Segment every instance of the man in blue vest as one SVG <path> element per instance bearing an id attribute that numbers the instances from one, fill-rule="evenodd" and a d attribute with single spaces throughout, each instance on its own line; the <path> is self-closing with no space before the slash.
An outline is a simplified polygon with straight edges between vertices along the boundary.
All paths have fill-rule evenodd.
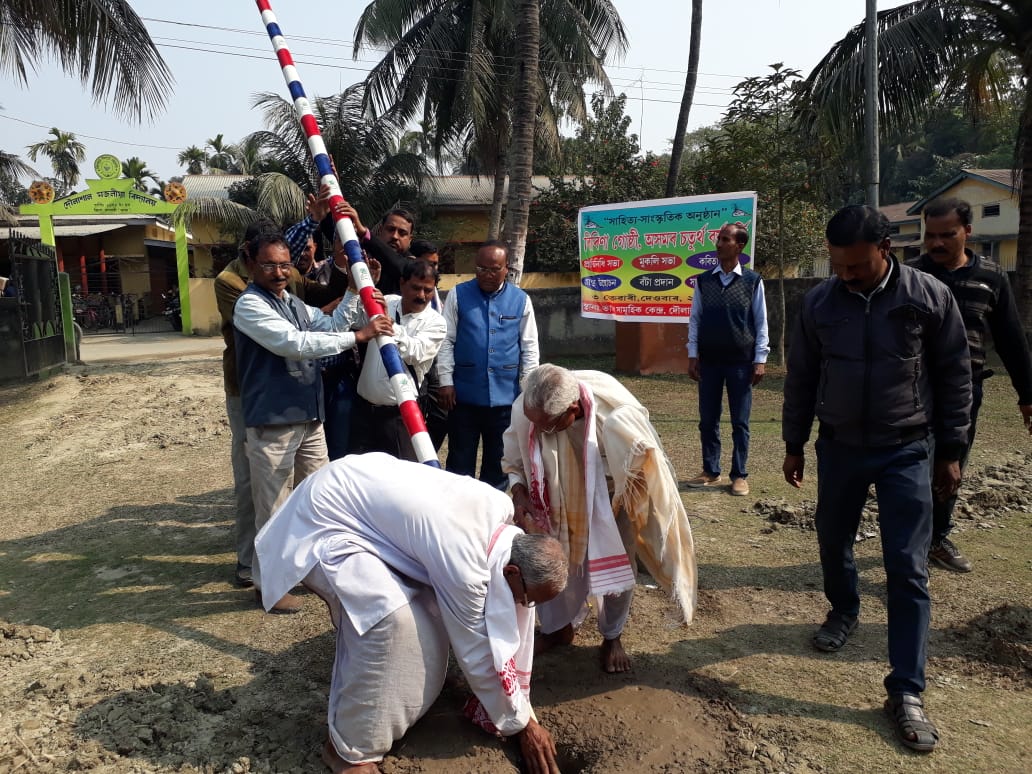
<path id="1" fill-rule="evenodd" d="M 508 250 L 501 242 L 489 241 L 478 250 L 475 267 L 476 279 L 457 285 L 445 301 L 444 314 L 449 331 L 438 355 L 439 401 L 443 409 L 450 412 L 448 422 L 449 453 L 446 466 L 449 471 L 462 475 L 475 475 L 478 445 L 483 444 L 479 479 L 503 490 L 507 487 L 507 477 L 501 471 L 502 437 L 510 422 L 512 404 L 519 393 L 522 379 L 539 364 L 538 336 L 532 304 L 528 294 L 506 281 L 508 270 Z"/>
<path id="2" fill-rule="evenodd" d="M 703 471 L 687 484 L 693 487 L 721 486 L 725 481 L 721 476 L 721 446 L 719 425 L 723 393 L 726 385 L 732 428 L 733 450 L 731 470 L 731 495 L 748 496 L 747 466 L 752 389 L 762 379 L 769 350 L 765 298 L 762 280 L 756 272 L 741 267 L 740 255 L 748 240 L 748 233 L 742 225 L 735 223 L 721 227 L 717 239 L 717 255 L 720 265 L 712 271 L 698 275 L 690 318 L 688 348 L 690 378 L 699 382 L 699 408 Z"/>
<path id="3" fill-rule="evenodd" d="M 259 233 L 247 248 L 247 268 L 251 281 L 235 302 L 232 322 L 235 329 L 236 361 L 246 432 L 246 450 L 250 468 L 256 530 L 260 530 L 293 489 L 294 484 L 329 462 L 322 424 L 325 418 L 322 377 L 318 359 L 343 352 L 380 334 L 391 335 L 393 327 L 389 317 L 377 316 L 359 331 L 351 332 L 345 314 L 347 304 L 339 304 L 332 317 L 298 300 L 287 291 L 288 282 L 295 273 L 287 243 L 280 233 L 264 231 Z M 300 611 L 301 601 L 288 593 L 270 609 L 276 613 L 292 613 Z M 256 555 L 251 574 L 260 601 L 260 573 Z"/>

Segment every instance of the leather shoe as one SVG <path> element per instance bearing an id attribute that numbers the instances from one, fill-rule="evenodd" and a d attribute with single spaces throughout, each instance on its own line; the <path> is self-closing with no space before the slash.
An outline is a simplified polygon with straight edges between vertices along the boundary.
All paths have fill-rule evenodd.
<path id="1" fill-rule="evenodd" d="M 236 567 L 234 579 L 235 581 L 235 585 L 240 588 L 249 588 L 253 586 L 252 572 L 251 568 L 238 563 Z"/>

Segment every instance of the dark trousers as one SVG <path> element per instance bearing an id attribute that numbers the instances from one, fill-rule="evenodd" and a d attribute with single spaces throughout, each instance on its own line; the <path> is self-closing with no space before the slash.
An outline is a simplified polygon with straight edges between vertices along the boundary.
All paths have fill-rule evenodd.
<path id="1" fill-rule="evenodd" d="M 356 395 L 355 380 L 341 368 L 325 368 L 323 375 L 325 410 L 324 430 L 326 438 L 328 456 L 330 460 L 336 460 L 349 453 L 353 405 Z"/>
<path id="2" fill-rule="evenodd" d="M 371 404 L 360 396 L 356 396 L 353 416 L 355 431 L 352 445 L 353 453 L 384 452 L 400 459 L 418 462 L 410 436 L 397 406 L 380 406 Z"/>
<path id="3" fill-rule="evenodd" d="M 933 544 L 937 544 L 951 532 L 954 526 L 953 515 L 957 500 L 957 495 L 955 494 L 944 501 L 934 500 L 933 507 Z M 983 397 L 983 380 L 979 376 L 972 380 L 972 398 L 971 423 L 969 428 L 967 445 L 960 460 L 961 470 L 965 472 L 971 448 L 975 439 L 977 419 Z"/>
<path id="4" fill-rule="evenodd" d="M 851 617 L 859 616 L 860 604 L 857 569 L 854 557 L 854 540 L 870 484 L 874 484 L 879 507 L 879 523 L 887 585 L 888 647 L 891 672 L 884 681 L 887 692 L 919 694 L 924 690 L 926 650 L 931 607 L 928 589 L 927 557 L 932 533 L 931 443 L 927 438 L 896 447 L 871 448 L 848 446 L 821 437 L 816 442 L 818 469 L 818 500 L 815 518 L 826 595 L 835 614 Z"/>
<path id="5" fill-rule="evenodd" d="M 446 466 L 448 471 L 461 475 L 475 476 L 478 445 L 483 444 L 479 479 L 501 490 L 507 489 L 508 478 L 502 473 L 500 464 L 503 451 L 502 436 L 510 424 L 511 405 L 492 407 L 456 404 L 448 416 L 448 436 L 449 450 Z"/>
<path id="6" fill-rule="evenodd" d="M 708 475 L 715 476 L 721 473 L 721 455 L 720 422 L 723 394 L 726 387 L 732 430 L 733 449 L 731 471 L 731 478 L 746 478 L 749 441 L 749 421 L 751 412 L 753 363 L 737 364 L 721 364 L 700 360 L 699 404 L 700 418 L 699 427 L 702 449 L 703 469 Z"/>

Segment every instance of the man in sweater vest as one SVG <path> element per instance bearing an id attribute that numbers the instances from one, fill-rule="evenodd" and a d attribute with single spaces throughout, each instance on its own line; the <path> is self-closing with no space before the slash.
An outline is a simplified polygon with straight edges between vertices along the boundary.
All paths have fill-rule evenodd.
<path id="1" fill-rule="evenodd" d="M 967 446 L 960 460 L 962 471 L 966 464 L 975 433 L 978 413 L 982 400 L 984 380 L 993 374 L 986 367 L 986 332 L 991 333 L 993 342 L 1017 394 L 1019 412 L 1025 426 L 1032 433 L 1032 358 L 1025 338 L 1008 278 L 997 263 L 966 248 L 966 239 L 972 232 L 970 204 L 958 198 L 935 199 L 923 209 L 925 228 L 924 241 L 925 253 L 907 264 L 931 275 L 949 287 L 958 304 L 966 328 L 972 368 L 972 404 Z M 953 528 L 952 515 L 958 496 L 954 493 L 946 498 L 936 498 L 933 507 L 933 532 L 929 560 L 940 567 L 957 572 L 970 572 L 972 565 L 947 536 Z"/>
<path id="2" fill-rule="evenodd" d="M 221 332 L 225 342 L 223 357 L 223 371 L 227 415 L 231 432 L 231 460 L 234 480 L 236 565 L 235 582 L 240 588 L 253 586 L 251 569 L 254 551 L 255 515 L 252 499 L 250 470 L 245 449 L 246 433 L 236 367 L 235 332 L 233 325 L 233 314 L 237 298 L 247 287 L 250 277 L 247 267 L 247 245 L 263 231 L 280 234 L 281 230 L 272 222 L 261 220 L 249 226 L 245 233 L 239 256 L 228 264 L 215 280 L 214 289 L 221 320 Z M 346 290 L 349 275 L 338 267 L 332 271 L 329 284 L 324 286 L 301 276 L 296 270 L 289 274 L 287 288 L 290 293 L 306 303 L 319 307 L 329 315 Z"/>
<path id="3" fill-rule="evenodd" d="M 510 422 L 512 404 L 520 392 L 521 380 L 539 364 L 537 327 L 530 298 L 524 291 L 506 281 L 508 252 L 503 244 L 491 240 L 479 249 L 476 259 L 476 279 L 457 285 L 447 296 L 443 312 L 449 330 L 438 355 L 439 399 L 442 408 L 449 412 L 447 470 L 462 475 L 475 475 L 478 445 L 483 444 L 479 479 L 502 490 L 507 487 L 507 476 L 500 470 L 503 447 L 502 437 Z"/>
<path id="4" fill-rule="evenodd" d="M 766 308 L 763 281 L 756 272 L 741 267 L 740 256 L 748 240 L 748 232 L 738 223 L 721 227 L 717 239 L 717 256 L 720 265 L 712 271 L 697 276 L 689 326 L 689 377 L 699 382 L 700 429 L 703 471 L 687 485 L 694 487 L 720 486 L 726 481 L 721 475 L 721 445 L 719 425 L 723 392 L 726 386 L 732 429 L 733 451 L 731 469 L 731 495 L 748 495 L 747 466 L 752 388 L 762 379 L 769 350 Z"/>
<path id="5" fill-rule="evenodd" d="M 389 317 L 377 316 L 359 331 L 351 332 L 345 314 L 346 304 L 339 304 L 332 317 L 298 300 L 287 291 L 288 281 L 295 272 L 286 241 L 280 234 L 261 232 L 248 246 L 247 269 L 252 281 L 236 300 L 233 316 L 237 370 L 246 430 L 246 450 L 250 468 L 256 528 L 259 532 L 275 510 L 284 502 L 296 483 L 328 462 L 327 448 L 322 425 L 324 418 L 323 387 L 318 359 L 348 350 L 381 334 L 391 335 L 393 326 Z M 300 600 L 288 593 L 270 609 L 278 613 L 296 613 L 301 607 Z M 260 602 L 261 581 L 259 564 L 255 555 L 251 575 Z"/>

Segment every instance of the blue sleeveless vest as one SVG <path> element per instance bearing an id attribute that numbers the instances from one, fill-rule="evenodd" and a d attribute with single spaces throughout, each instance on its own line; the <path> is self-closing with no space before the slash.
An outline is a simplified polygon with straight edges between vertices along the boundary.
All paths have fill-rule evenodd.
<path id="1" fill-rule="evenodd" d="M 324 421 L 322 377 L 316 360 L 292 360 L 274 354 L 237 329 L 234 328 L 239 385 L 246 426 L 298 424 L 314 420 Z M 310 320 L 306 306 L 290 294 L 285 301 L 277 298 L 267 291 L 250 283 L 242 294 L 256 295 L 264 301 L 278 314 L 301 330 L 309 330 Z"/>
<path id="2" fill-rule="evenodd" d="M 454 351 L 455 365 L 453 377 L 457 402 L 478 406 L 510 406 L 520 391 L 519 383 L 521 350 L 520 328 L 527 299 L 526 293 L 508 282 L 504 283 L 501 289 L 492 295 L 485 294 L 474 279 L 460 284 L 451 291 L 457 293 L 457 326 Z"/>

